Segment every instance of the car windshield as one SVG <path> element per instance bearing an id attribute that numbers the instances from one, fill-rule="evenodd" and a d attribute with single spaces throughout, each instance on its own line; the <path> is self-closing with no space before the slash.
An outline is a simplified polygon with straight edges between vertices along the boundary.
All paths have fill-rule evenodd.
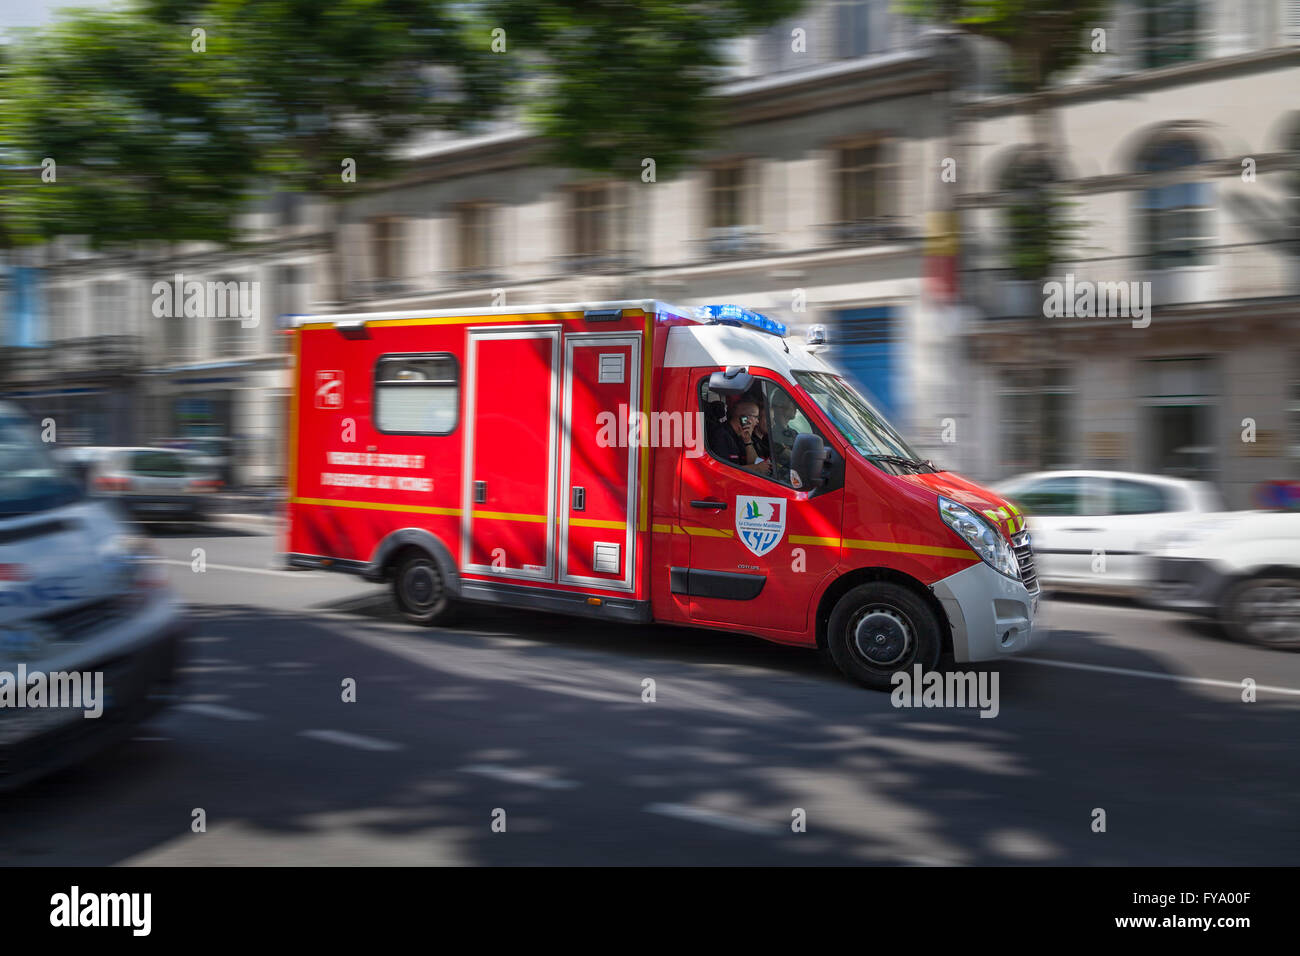
<path id="1" fill-rule="evenodd" d="M 19 516 L 57 508 L 83 498 L 83 490 L 55 460 L 46 444 L 40 440 L 35 424 L 23 416 L 0 408 L 0 518 Z"/>
<path id="2" fill-rule="evenodd" d="M 795 371 L 794 376 L 849 443 L 862 455 L 878 464 L 882 462 L 896 467 L 910 463 L 930 469 L 884 417 L 864 398 L 839 376 L 821 372 Z"/>
<path id="3" fill-rule="evenodd" d="M 146 450 L 133 453 L 131 465 L 132 473 L 148 477 L 184 477 L 188 471 L 185 460 L 181 454 L 164 450 Z"/>

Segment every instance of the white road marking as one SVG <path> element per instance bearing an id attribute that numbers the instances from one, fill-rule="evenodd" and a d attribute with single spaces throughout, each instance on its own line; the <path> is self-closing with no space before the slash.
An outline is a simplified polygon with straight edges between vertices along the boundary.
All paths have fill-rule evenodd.
<path id="1" fill-rule="evenodd" d="M 188 702 L 177 705 L 177 709 L 199 715 L 234 721 L 254 721 L 263 719 L 261 715 L 246 711 L 215 704 L 195 702 Z"/>
<path id="2" fill-rule="evenodd" d="M 462 772 L 472 773 L 511 783 L 520 784 L 555 790 L 573 789 L 580 785 L 576 782 L 547 776 L 537 772 L 515 769 L 493 764 L 477 764 L 461 767 Z"/>
<path id="3" fill-rule="evenodd" d="M 1008 659 L 1043 665 L 1136 677 L 1241 690 L 1243 685 L 1240 680 L 1236 681 L 1175 675 L 1131 669 L 1066 661 L 1049 660 L 1030 657 L 1017 657 Z M 1256 684 L 1256 691 L 1296 696 L 1300 696 L 1300 689 L 1297 689 Z"/>
<path id="4" fill-rule="evenodd" d="M 397 743 L 336 730 L 320 729 L 300 731 L 298 735 L 322 741 L 374 752 L 391 751 L 404 749 L 404 745 Z"/>
<path id="5" fill-rule="evenodd" d="M 643 808 L 647 812 L 688 821 L 716 826 L 738 832 L 768 836 L 775 836 L 780 830 L 776 825 L 715 811 L 682 804 L 664 803 L 654 803 Z"/>
<path id="6" fill-rule="evenodd" d="M 320 572 L 310 571 L 290 571 L 266 568 L 233 566 L 213 563 L 205 563 L 206 569 L 276 576 L 284 576 L 298 578 L 306 576 L 310 579 L 319 576 Z M 174 559 L 162 559 L 162 564 L 192 568 L 192 562 Z"/>

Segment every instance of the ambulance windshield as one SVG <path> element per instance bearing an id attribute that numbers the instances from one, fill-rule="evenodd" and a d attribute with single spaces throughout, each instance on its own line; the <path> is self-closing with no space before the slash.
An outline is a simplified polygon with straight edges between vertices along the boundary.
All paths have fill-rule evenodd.
<path id="1" fill-rule="evenodd" d="M 933 465 L 921 459 L 885 418 L 864 398 L 840 377 L 822 372 L 794 371 L 793 375 L 851 445 L 863 456 L 879 464 L 883 462 L 895 469 L 920 469 L 926 471 L 936 470 Z"/>

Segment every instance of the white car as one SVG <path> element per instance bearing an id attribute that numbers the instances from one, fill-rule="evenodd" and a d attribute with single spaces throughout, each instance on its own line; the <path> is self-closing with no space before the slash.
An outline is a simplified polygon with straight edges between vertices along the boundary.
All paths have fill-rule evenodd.
<path id="1" fill-rule="evenodd" d="M 1217 491 L 1209 483 L 1135 473 L 1075 470 L 1032 473 L 1010 479 L 993 487 L 1024 511 L 1042 586 L 1047 589 L 1128 595 L 1142 592 L 1150 582 L 1151 567 L 1145 560 L 1163 536 L 1209 514 L 1221 511 L 1224 505 Z"/>
<path id="2" fill-rule="evenodd" d="M 1288 650 L 1300 650 L 1300 512 L 1251 511 L 1227 513 L 1207 518 L 1166 536 L 1159 554 L 1150 559 L 1154 582 L 1149 601 L 1159 607 L 1185 610 L 1214 617 L 1233 639 Z"/>
<path id="3" fill-rule="evenodd" d="M 88 674 L 102 691 L 100 714 L 92 719 L 75 706 L 0 707 L 0 792 L 16 787 L 30 779 L 69 764 L 130 733 L 132 726 L 152 715 L 175 697 L 178 648 L 186 626 L 180 607 L 168 589 L 166 569 L 147 542 L 128 535 L 109 503 L 87 496 L 84 486 L 72 478 L 40 439 L 36 424 L 15 406 L 0 401 L 0 674 L 12 689 L 15 674 L 45 675 L 50 681 Z"/>

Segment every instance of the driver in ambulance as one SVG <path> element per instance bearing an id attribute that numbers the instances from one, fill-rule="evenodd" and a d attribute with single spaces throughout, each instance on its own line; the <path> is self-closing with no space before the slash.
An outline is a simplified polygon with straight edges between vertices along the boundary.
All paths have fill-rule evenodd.
<path id="1" fill-rule="evenodd" d="M 758 423 L 759 407 L 753 400 L 743 398 L 732 404 L 725 422 L 711 424 L 708 437 L 710 448 L 716 456 L 754 474 L 771 475 L 771 461 L 767 459 L 760 461 L 754 442 L 754 430 Z"/>

